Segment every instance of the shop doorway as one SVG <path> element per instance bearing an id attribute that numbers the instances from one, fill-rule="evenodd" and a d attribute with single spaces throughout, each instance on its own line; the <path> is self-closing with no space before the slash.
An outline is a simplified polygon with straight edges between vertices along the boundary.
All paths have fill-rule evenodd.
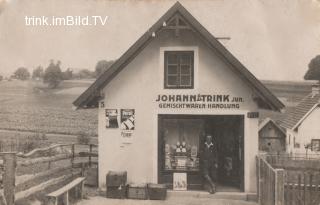
<path id="1" fill-rule="evenodd" d="M 218 165 L 216 176 L 217 191 L 244 191 L 244 151 L 243 147 L 244 125 L 244 115 L 158 115 L 158 182 L 167 184 L 168 188 L 173 188 L 174 175 L 177 173 L 184 173 L 187 180 L 187 190 L 204 190 L 204 185 L 202 159 L 202 153 L 204 146 L 206 135 L 212 135 L 218 151 L 217 157 Z"/>

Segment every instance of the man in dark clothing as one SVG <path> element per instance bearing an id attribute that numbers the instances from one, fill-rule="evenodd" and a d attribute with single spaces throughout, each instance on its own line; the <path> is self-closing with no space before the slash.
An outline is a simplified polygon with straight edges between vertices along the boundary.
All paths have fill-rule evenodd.
<path id="1" fill-rule="evenodd" d="M 218 164 L 217 158 L 218 160 L 217 153 L 217 145 L 213 140 L 211 135 L 208 135 L 207 134 L 205 144 L 204 142 L 203 154 L 202 159 L 203 157 L 203 167 L 202 172 L 203 170 L 203 176 L 205 180 L 205 184 L 206 182 L 209 186 L 209 190 L 208 191 L 212 194 L 216 192 L 216 187 L 214 182 L 216 179 Z"/>

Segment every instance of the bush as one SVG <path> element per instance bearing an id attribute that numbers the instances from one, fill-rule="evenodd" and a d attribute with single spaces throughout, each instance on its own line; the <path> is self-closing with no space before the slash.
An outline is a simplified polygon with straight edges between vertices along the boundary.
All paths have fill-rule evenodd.
<path id="1" fill-rule="evenodd" d="M 57 64 L 54 64 L 52 60 L 51 62 L 47 68 L 46 69 L 43 78 L 44 83 L 48 84 L 48 87 L 53 89 L 57 87 L 63 79 L 62 74 L 60 67 L 60 61 L 57 62 Z"/>

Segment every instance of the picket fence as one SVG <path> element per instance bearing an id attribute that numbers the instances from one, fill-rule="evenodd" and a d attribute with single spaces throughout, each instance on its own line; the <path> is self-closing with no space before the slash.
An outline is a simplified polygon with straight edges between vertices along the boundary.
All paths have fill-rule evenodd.
<path id="1" fill-rule="evenodd" d="M 308 157 L 283 155 L 261 155 L 257 156 L 257 184 L 259 204 L 264 205 L 320 205 L 320 165 L 319 156 Z"/>

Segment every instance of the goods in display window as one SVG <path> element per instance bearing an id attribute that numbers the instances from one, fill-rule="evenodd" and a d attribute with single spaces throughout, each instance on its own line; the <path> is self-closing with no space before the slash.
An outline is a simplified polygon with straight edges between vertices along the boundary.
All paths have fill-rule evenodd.
<path id="1" fill-rule="evenodd" d="M 197 146 L 193 145 L 189 145 L 185 142 L 183 141 L 182 143 L 178 142 L 174 145 L 165 144 L 165 170 L 191 170 L 198 171 L 199 169 L 199 163 L 198 150 Z"/>

